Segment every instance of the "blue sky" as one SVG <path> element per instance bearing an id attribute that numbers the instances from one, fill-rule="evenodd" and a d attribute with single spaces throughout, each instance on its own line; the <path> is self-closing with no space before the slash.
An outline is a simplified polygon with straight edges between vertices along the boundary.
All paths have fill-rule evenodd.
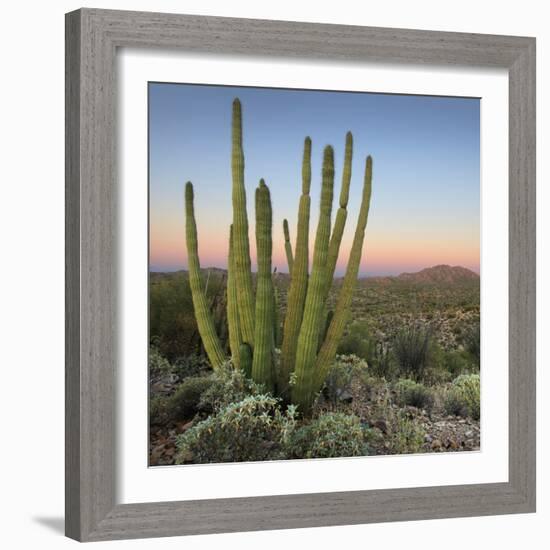
<path id="1" fill-rule="evenodd" d="M 274 233 L 274 265 L 286 272 L 282 242 L 282 219 L 288 218 L 293 240 L 301 181 L 301 161 L 304 136 L 312 138 L 312 239 L 315 231 L 318 210 L 322 149 L 330 143 L 335 149 L 335 199 L 339 192 L 346 131 L 350 130 L 354 137 L 353 172 L 346 230 L 337 272 L 343 274 L 360 202 L 365 156 L 373 156 L 373 195 L 360 274 L 395 274 L 443 263 L 466 266 L 479 272 L 480 128 L 480 103 L 478 99 L 256 88 L 149 83 L 150 205 L 150 265 L 153 270 L 168 271 L 187 267 L 184 232 L 183 186 L 188 179 L 194 183 L 201 261 L 203 266 L 226 266 L 228 226 L 231 222 L 231 102 L 236 97 L 240 98 L 243 111 L 243 136 L 249 221 L 254 222 L 253 194 L 260 178 L 264 177 L 272 193 Z M 251 243 L 254 257 L 253 227 L 251 222 Z"/>

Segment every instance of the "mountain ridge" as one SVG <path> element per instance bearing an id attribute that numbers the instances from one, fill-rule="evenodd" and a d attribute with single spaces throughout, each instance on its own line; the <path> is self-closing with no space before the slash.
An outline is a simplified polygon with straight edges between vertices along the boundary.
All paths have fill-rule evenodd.
<path id="1" fill-rule="evenodd" d="M 438 283 L 452 284 L 473 281 L 479 281 L 480 275 L 471 270 L 462 266 L 453 266 L 446 264 L 437 264 L 439 265 L 424 268 L 416 272 L 404 272 L 398 275 L 373 276 L 359 277 L 358 280 L 376 283 L 389 284 L 397 282 L 403 282 L 423 284 Z M 201 270 L 214 272 L 226 273 L 226 269 L 214 267 L 206 267 Z M 187 273 L 187 270 L 179 270 L 172 272 L 151 271 L 152 274 Z M 288 273 L 278 272 L 278 276 L 284 278 L 289 277 Z M 336 280 L 340 280 L 344 277 L 337 277 Z"/>

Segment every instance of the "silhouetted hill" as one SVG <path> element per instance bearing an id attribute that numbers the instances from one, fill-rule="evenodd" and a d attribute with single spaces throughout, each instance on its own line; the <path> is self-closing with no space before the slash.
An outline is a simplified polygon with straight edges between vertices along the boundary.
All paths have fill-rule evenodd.
<path id="1" fill-rule="evenodd" d="M 433 267 L 427 268 L 415 273 L 402 273 L 397 278 L 402 281 L 420 283 L 442 283 L 451 284 L 479 280 L 478 274 L 466 268 L 460 266 L 438 265 Z"/>

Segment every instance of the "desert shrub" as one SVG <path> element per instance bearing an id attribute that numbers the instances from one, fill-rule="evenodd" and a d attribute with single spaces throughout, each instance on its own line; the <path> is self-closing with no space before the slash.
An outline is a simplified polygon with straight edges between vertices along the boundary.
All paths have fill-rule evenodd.
<path id="1" fill-rule="evenodd" d="M 295 426 L 295 407 L 289 407 L 285 412 L 281 411 L 278 400 L 268 395 L 251 395 L 236 403 L 232 403 L 221 409 L 215 414 L 194 426 L 178 437 L 176 462 L 180 464 L 188 463 L 235 462 L 248 461 L 257 461 L 284 458 L 290 436 Z"/>
<path id="2" fill-rule="evenodd" d="M 432 391 L 421 383 L 419 383 L 409 379 L 403 379 L 396 382 L 394 389 L 396 393 L 396 402 L 402 406 L 412 406 L 421 409 L 431 409 L 434 403 L 434 396 Z"/>
<path id="3" fill-rule="evenodd" d="M 466 330 L 463 336 L 463 343 L 466 350 L 474 360 L 478 368 L 480 364 L 480 326 L 479 322 Z"/>
<path id="4" fill-rule="evenodd" d="M 369 362 L 370 362 L 374 354 L 375 344 L 370 335 L 370 332 L 366 323 L 360 321 L 356 321 L 349 326 L 347 332 L 342 338 L 338 347 L 338 354 L 343 355 L 354 355 Z"/>
<path id="5" fill-rule="evenodd" d="M 213 380 L 209 377 L 191 377 L 186 379 L 178 387 L 172 396 L 168 399 L 167 406 L 170 419 L 175 420 L 182 420 L 191 418 L 200 411 L 209 412 L 205 407 L 200 406 L 203 393 L 212 386 Z"/>
<path id="6" fill-rule="evenodd" d="M 263 388 L 251 380 L 246 377 L 242 370 L 232 368 L 231 364 L 227 363 L 218 369 L 209 377 L 211 384 L 209 388 L 202 393 L 199 405 L 199 409 L 207 411 L 217 411 L 233 403 L 241 401 L 250 395 L 259 395 L 263 393 Z"/>
<path id="7" fill-rule="evenodd" d="M 474 366 L 471 358 L 468 353 L 462 350 L 454 350 L 445 353 L 443 357 L 443 365 L 446 371 L 449 372 L 454 379 L 461 374 L 470 372 Z"/>
<path id="8" fill-rule="evenodd" d="M 354 355 L 339 355 L 336 358 L 325 381 L 325 385 L 323 389 L 323 396 L 335 406 L 341 401 L 350 398 L 353 381 L 367 372 L 368 368 L 366 361 Z"/>
<path id="9" fill-rule="evenodd" d="M 406 375 L 416 380 L 421 380 L 428 363 L 430 344 L 430 330 L 422 328 L 413 325 L 399 331 L 394 339 L 392 347 L 394 353 L 401 372 Z"/>
<path id="10" fill-rule="evenodd" d="M 387 382 L 384 378 L 378 377 L 366 372 L 360 376 L 361 390 L 365 398 L 371 401 L 383 401 L 387 399 L 389 395 L 389 386 Z"/>
<path id="11" fill-rule="evenodd" d="M 366 443 L 367 435 L 357 416 L 340 413 L 326 413 L 313 420 L 309 423 L 295 430 L 290 439 L 289 446 L 289 458 L 327 458 L 340 457 L 363 456 L 369 454 Z"/>
<path id="12" fill-rule="evenodd" d="M 390 380 L 397 376 L 398 365 L 396 364 L 395 357 L 388 345 L 381 343 L 377 343 L 374 348 L 374 354 L 369 364 L 371 372 L 376 376 L 385 378 L 386 380 Z"/>
<path id="13" fill-rule="evenodd" d="M 466 416 L 470 416 L 476 420 L 480 419 L 480 378 L 478 374 L 470 374 L 468 375 L 461 375 L 454 380 L 445 397 L 444 403 L 444 407 L 447 414 Z"/>
<path id="14" fill-rule="evenodd" d="M 424 443 L 426 433 L 423 427 L 401 411 L 396 414 L 392 415 L 389 425 L 387 440 L 388 451 L 392 454 L 408 454 L 420 452 Z"/>
<path id="15" fill-rule="evenodd" d="M 169 419 L 169 414 L 168 412 L 169 408 L 168 404 L 169 398 L 162 396 L 155 396 L 151 398 L 149 404 L 149 421 L 151 425 L 162 425 L 166 423 Z"/>
<path id="16" fill-rule="evenodd" d="M 160 352 L 157 347 L 151 346 L 149 349 L 148 366 L 150 375 L 154 376 L 164 374 L 171 372 L 172 367 L 170 363 Z"/>
<path id="17" fill-rule="evenodd" d="M 182 357 L 179 357 L 172 362 L 172 372 L 177 375 L 181 379 L 202 375 L 212 372 L 212 367 L 205 356 L 195 354 Z"/>

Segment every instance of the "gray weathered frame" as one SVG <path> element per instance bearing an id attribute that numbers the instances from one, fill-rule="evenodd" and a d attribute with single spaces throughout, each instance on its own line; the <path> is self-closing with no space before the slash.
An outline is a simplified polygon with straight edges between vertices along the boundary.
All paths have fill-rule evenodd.
<path id="1" fill-rule="evenodd" d="M 82 9 L 66 15 L 66 535 L 84 541 L 323 526 L 452 517 L 535 512 L 535 38 L 334 25 L 88 9 Z M 292 495 L 135 504 L 115 504 L 114 437 L 116 343 L 115 270 L 116 261 L 115 58 L 118 47 L 173 48 L 192 51 L 348 60 L 458 65 L 507 68 L 509 75 L 509 481 L 504 483 Z"/>

